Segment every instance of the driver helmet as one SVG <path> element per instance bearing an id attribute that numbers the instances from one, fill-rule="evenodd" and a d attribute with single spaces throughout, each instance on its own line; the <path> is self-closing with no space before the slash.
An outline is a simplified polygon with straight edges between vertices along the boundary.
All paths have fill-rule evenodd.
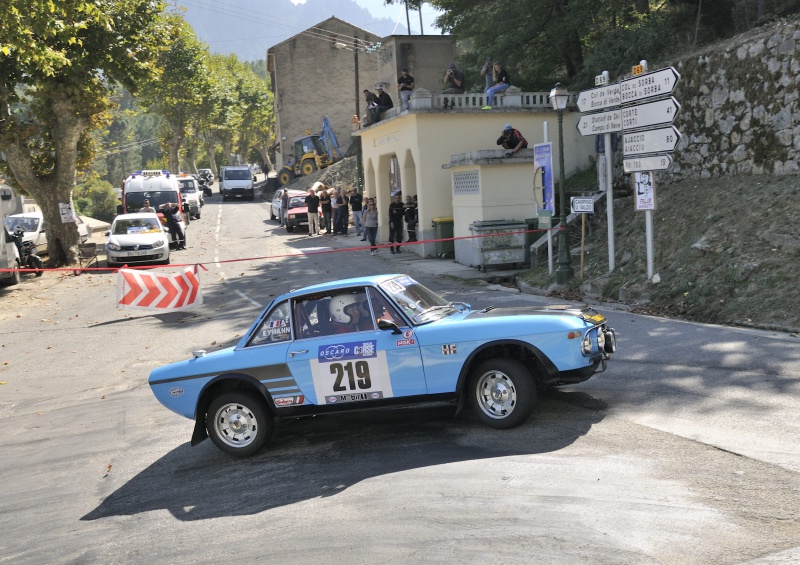
<path id="1" fill-rule="evenodd" d="M 351 315 L 345 312 L 346 307 L 356 304 L 357 300 L 355 296 L 351 294 L 335 295 L 330 301 L 329 307 L 332 320 L 337 323 L 344 324 L 351 323 L 352 321 Z"/>

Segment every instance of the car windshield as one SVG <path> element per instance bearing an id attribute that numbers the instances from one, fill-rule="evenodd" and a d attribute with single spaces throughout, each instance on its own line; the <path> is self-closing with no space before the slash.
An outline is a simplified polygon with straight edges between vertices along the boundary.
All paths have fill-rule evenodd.
<path id="1" fill-rule="evenodd" d="M 4 223 L 8 232 L 13 232 L 18 226 L 22 226 L 25 232 L 34 232 L 39 231 L 39 218 L 23 217 L 16 217 L 10 216 L 5 218 Z"/>
<path id="2" fill-rule="evenodd" d="M 144 201 L 148 200 L 151 208 L 159 209 L 160 204 L 175 203 L 179 202 L 177 193 L 173 191 L 144 191 L 140 192 L 128 192 L 125 197 L 126 201 L 126 209 L 128 213 L 138 212 L 140 208 L 144 207 Z"/>
<path id="3" fill-rule="evenodd" d="M 305 197 L 300 196 L 302 197 L 294 197 L 290 198 L 289 204 L 289 208 L 304 207 L 305 205 Z"/>
<path id="4" fill-rule="evenodd" d="M 196 193 L 196 189 L 192 187 L 181 187 L 181 193 L 184 194 L 189 194 Z"/>
<path id="5" fill-rule="evenodd" d="M 226 169 L 224 173 L 224 180 L 250 180 L 252 177 L 252 173 L 247 169 L 236 169 L 232 170 Z"/>
<path id="6" fill-rule="evenodd" d="M 385 291 L 402 311 L 416 324 L 427 323 L 450 315 L 459 309 L 445 299 L 429 289 L 407 276 L 401 276 L 384 282 L 380 284 L 381 289 Z"/>
<path id="7" fill-rule="evenodd" d="M 119 219 L 114 222 L 112 231 L 113 235 L 128 235 L 146 233 L 154 233 L 162 231 L 161 225 L 157 218 L 136 218 L 134 219 Z"/>
<path id="8" fill-rule="evenodd" d="M 184 180 L 179 180 L 179 181 L 181 192 L 186 192 L 195 188 L 195 180 L 193 179 L 182 179 Z"/>

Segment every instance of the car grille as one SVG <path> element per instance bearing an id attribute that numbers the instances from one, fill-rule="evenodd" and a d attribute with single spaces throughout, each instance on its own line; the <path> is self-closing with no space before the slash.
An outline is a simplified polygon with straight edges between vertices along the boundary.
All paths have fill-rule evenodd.
<path id="1" fill-rule="evenodd" d="M 126 246 L 121 246 L 121 251 L 131 251 L 146 250 L 153 249 L 153 245 L 145 244 L 144 245 L 132 246 L 134 245 Z"/>

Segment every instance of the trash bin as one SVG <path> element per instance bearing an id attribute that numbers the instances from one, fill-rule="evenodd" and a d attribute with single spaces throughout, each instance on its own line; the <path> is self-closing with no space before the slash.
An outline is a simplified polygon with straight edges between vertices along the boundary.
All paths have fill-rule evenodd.
<path id="1" fill-rule="evenodd" d="M 435 230 L 435 238 L 438 240 L 452 238 L 454 237 L 454 219 L 451 217 L 432 218 L 432 226 Z M 454 241 L 451 239 L 447 241 L 436 241 L 436 256 L 442 258 L 453 258 L 455 254 Z"/>
<path id="2" fill-rule="evenodd" d="M 526 223 L 513 220 L 499 220 L 495 221 L 476 221 L 470 224 L 469 228 L 473 236 L 485 236 L 473 238 L 473 258 L 471 264 L 486 273 L 486 265 L 499 265 L 503 264 L 520 265 L 525 262 L 525 231 L 527 227 Z"/>

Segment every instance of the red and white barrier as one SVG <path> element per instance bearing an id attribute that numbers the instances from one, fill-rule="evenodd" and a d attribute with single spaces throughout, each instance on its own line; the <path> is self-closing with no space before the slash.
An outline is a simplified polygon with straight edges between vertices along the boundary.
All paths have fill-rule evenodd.
<path id="1" fill-rule="evenodd" d="M 118 272 L 117 299 L 117 308 L 134 308 L 164 311 L 176 311 L 199 305 L 203 303 L 198 274 L 191 268 L 187 268 L 181 273 L 168 274 L 121 268 Z"/>

